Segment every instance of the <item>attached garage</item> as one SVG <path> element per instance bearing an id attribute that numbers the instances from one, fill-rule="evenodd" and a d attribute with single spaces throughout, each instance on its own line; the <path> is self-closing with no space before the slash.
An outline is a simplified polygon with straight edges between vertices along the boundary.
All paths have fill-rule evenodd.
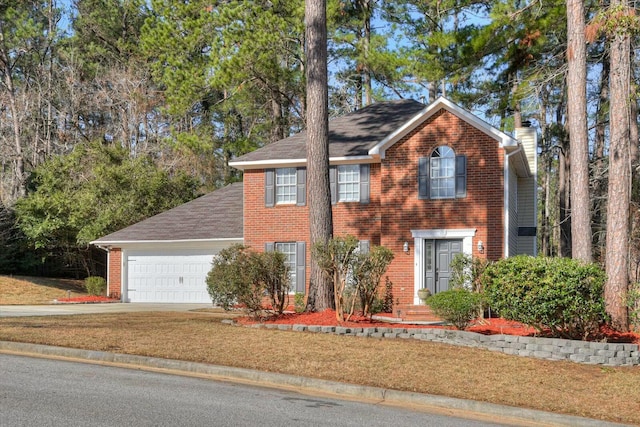
<path id="1" fill-rule="evenodd" d="M 211 303 L 205 281 L 215 255 L 223 249 L 243 242 L 242 183 L 235 183 L 92 242 L 96 246 L 108 251 L 108 294 L 125 302 L 172 303 Z"/>
<path id="2" fill-rule="evenodd" d="M 214 254 L 210 251 L 130 251 L 126 253 L 127 276 L 125 293 L 128 302 L 160 302 L 191 303 L 207 303 L 212 301 L 207 292 L 205 280 L 208 272 L 211 268 L 211 264 Z"/>

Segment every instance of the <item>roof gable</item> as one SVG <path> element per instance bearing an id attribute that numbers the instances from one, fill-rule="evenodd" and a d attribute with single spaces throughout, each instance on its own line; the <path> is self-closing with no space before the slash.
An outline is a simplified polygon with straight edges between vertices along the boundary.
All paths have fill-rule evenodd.
<path id="1" fill-rule="evenodd" d="M 478 117 L 447 99 L 443 97 L 440 97 L 424 109 L 410 120 L 405 123 L 369 150 L 369 156 L 384 158 L 386 150 L 428 119 L 438 112 L 443 109 L 453 114 L 482 132 L 498 141 L 501 147 L 517 147 L 518 143 L 515 139 L 497 129 Z"/>
<path id="2" fill-rule="evenodd" d="M 243 239 L 243 183 L 234 183 L 137 223 L 91 242 L 91 244 L 102 246 L 125 243 L 160 241 L 164 242 L 187 241 L 205 241 Z"/>

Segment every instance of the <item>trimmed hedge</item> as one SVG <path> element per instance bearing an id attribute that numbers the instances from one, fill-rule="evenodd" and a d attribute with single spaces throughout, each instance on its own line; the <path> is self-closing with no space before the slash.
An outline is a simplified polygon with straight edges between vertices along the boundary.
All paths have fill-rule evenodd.
<path id="1" fill-rule="evenodd" d="M 102 296 L 106 290 L 107 286 L 106 280 L 102 277 L 98 276 L 89 276 L 84 281 L 84 286 L 87 291 L 88 295 L 98 296 Z"/>
<path id="2" fill-rule="evenodd" d="M 585 264 L 569 258 L 553 258 L 517 256 L 495 262 L 485 270 L 482 280 L 486 300 L 490 307 L 498 312 L 501 317 L 529 325 L 539 330 L 549 330 L 553 336 L 574 339 L 584 339 L 590 334 L 597 333 L 600 326 L 606 319 L 603 291 L 606 277 L 604 272 L 597 264 Z"/>
<path id="3" fill-rule="evenodd" d="M 454 325 L 457 329 L 462 330 L 466 329 L 473 320 L 477 318 L 482 308 L 482 295 L 463 288 L 454 288 L 428 297 L 425 302 L 433 311 L 437 316 Z"/>

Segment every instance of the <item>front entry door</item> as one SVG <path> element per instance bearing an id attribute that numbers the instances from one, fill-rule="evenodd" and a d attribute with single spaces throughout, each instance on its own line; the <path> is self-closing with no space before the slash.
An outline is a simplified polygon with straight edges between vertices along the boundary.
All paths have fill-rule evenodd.
<path id="1" fill-rule="evenodd" d="M 424 251 L 425 257 L 424 261 L 425 283 L 425 287 L 430 290 L 432 294 L 448 290 L 449 288 L 449 281 L 451 274 L 451 262 L 457 253 L 462 253 L 462 240 L 431 240 L 429 239 L 424 241 Z"/>

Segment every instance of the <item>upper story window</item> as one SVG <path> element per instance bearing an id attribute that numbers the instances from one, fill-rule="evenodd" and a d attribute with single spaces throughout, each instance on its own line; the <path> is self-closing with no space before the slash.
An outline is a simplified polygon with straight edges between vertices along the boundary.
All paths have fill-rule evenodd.
<path id="1" fill-rule="evenodd" d="M 337 167 L 338 187 L 338 201 L 343 202 L 347 202 L 360 201 L 360 165 L 341 165 Z"/>
<path id="2" fill-rule="evenodd" d="M 298 168 L 288 168 L 266 169 L 264 174 L 265 190 L 265 207 L 272 207 L 278 204 L 295 204 L 303 207 L 306 203 L 306 168 L 300 167 Z"/>
<path id="3" fill-rule="evenodd" d="M 455 197 L 455 153 L 450 147 L 444 146 L 440 146 L 433 151 L 430 158 L 430 198 L 451 198 Z"/>
<path id="4" fill-rule="evenodd" d="M 330 171 L 331 199 L 333 204 L 340 202 L 352 202 L 369 203 L 370 195 L 370 164 L 355 164 L 353 165 L 345 165 L 331 166 Z"/>
<path id="5" fill-rule="evenodd" d="M 456 156 L 454 150 L 447 146 L 439 146 L 431 153 L 430 157 L 424 157 L 419 159 L 419 167 L 418 176 L 419 198 L 424 199 L 442 199 L 466 197 L 466 156 L 462 155 Z"/>
<path id="6" fill-rule="evenodd" d="M 291 204 L 296 203 L 296 168 L 280 168 L 275 170 L 275 188 L 276 204 Z"/>

